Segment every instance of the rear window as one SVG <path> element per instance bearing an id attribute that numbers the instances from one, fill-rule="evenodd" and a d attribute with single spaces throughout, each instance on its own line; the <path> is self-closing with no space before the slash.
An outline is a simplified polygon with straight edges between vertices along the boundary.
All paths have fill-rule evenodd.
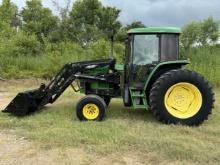
<path id="1" fill-rule="evenodd" d="M 161 59 L 159 60 L 164 61 L 177 60 L 179 55 L 179 36 L 175 34 L 164 34 L 162 35 L 161 36 Z"/>

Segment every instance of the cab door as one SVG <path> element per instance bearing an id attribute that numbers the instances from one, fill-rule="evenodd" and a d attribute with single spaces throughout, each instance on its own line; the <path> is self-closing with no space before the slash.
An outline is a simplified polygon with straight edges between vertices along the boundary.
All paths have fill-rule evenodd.
<path id="1" fill-rule="evenodd" d="M 135 34 L 133 38 L 132 57 L 132 66 L 130 66 L 129 75 L 133 75 L 130 78 L 130 86 L 132 87 L 143 88 L 148 77 L 150 68 L 154 65 L 152 64 L 158 63 L 159 59 L 159 55 L 160 51 L 159 47 L 160 35 L 156 34 Z"/>

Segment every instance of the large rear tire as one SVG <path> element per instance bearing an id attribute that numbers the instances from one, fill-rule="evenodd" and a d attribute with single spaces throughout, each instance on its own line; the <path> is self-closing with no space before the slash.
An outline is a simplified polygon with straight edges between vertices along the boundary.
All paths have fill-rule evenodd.
<path id="1" fill-rule="evenodd" d="M 150 102 L 151 110 L 158 120 L 168 124 L 196 125 L 198 125 L 208 118 L 208 115 L 211 114 L 214 102 L 214 94 L 211 86 L 208 81 L 204 79 L 201 75 L 193 71 L 181 69 L 177 70 L 172 70 L 160 76 L 155 83 L 154 83 L 150 92 Z"/>

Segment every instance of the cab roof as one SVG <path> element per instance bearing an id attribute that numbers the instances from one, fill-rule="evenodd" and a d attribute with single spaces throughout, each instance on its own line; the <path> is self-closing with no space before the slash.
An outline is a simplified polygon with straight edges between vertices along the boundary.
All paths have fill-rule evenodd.
<path id="1" fill-rule="evenodd" d="M 181 29 L 176 27 L 148 27 L 144 28 L 138 28 L 130 29 L 128 32 L 128 34 L 133 34 L 140 33 L 144 34 L 147 33 L 145 34 L 150 33 L 148 34 L 155 33 L 170 33 L 179 34 L 181 33 Z"/>

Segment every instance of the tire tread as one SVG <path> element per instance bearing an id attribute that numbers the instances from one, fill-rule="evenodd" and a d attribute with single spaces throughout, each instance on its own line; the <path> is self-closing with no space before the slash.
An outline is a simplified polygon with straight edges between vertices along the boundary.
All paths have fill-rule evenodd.
<path id="1" fill-rule="evenodd" d="M 208 119 L 209 114 L 213 113 L 212 112 L 212 107 L 213 109 L 215 100 L 214 98 L 214 93 L 212 87 L 208 81 L 201 75 L 193 71 L 192 71 L 185 69 L 176 69 L 165 73 L 158 78 L 153 85 L 151 90 L 150 93 L 150 104 L 151 110 L 156 119 L 164 123 L 169 124 L 180 124 L 178 123 L 185 125 L 198 125 L 202 123 L 203 121 Z M 197 118 L 192 121 L 182 120 L 173 120 L 175 119 L 169 117 L 169 115 L 164 115 L 160 107 L 160 103 L 158 103 L 158 97 L 161 93 L 160 89 L 168 82 L 172 81 L 174 78 L 175 80 L 179 78 L 181 79 L 181 77 L 184 77 L 189 80 L 193 82 L 196 82 L 202 86 L 207 93 L 207 98 L 210 102 L 211 103 L 206 103 L 207 105 L 205 106 L 210 107 L 201 115 L 197 115 Z"/>

